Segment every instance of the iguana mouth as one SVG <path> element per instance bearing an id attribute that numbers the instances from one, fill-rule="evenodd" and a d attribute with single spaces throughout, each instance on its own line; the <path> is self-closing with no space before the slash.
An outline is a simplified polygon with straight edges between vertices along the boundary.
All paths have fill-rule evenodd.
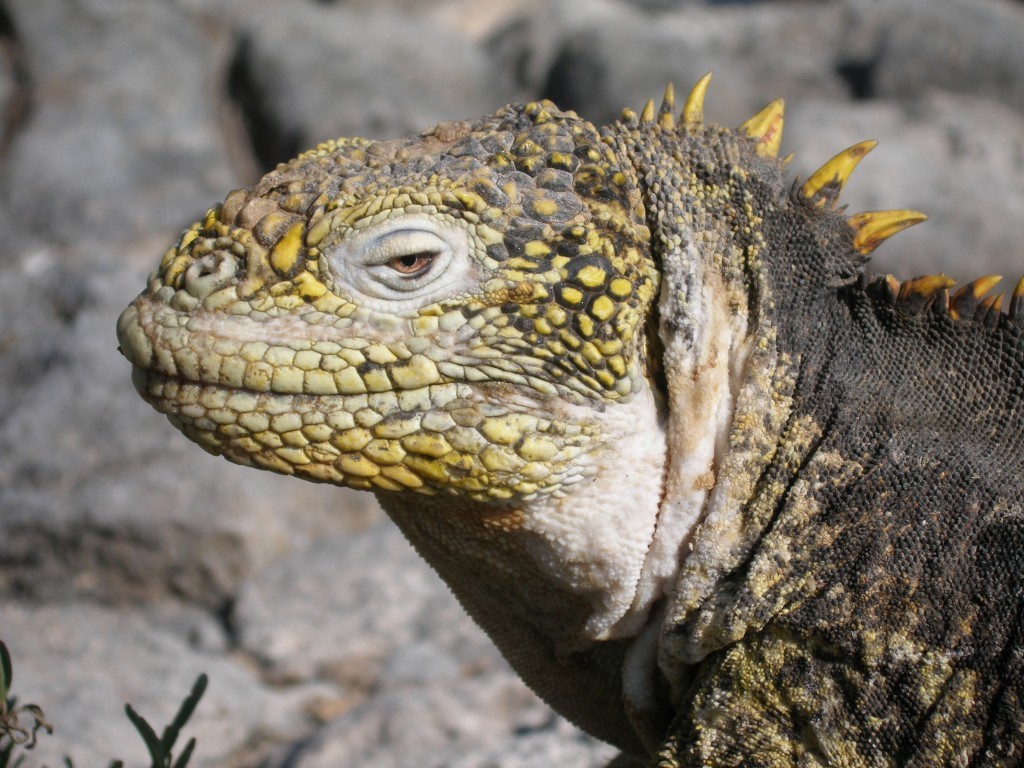
<path id="1" fill-rule="evenodd" d="M 428 356 L 316 324 L 291 316 L 261 320 L 225 318 L 212 313 L 191 316 L 144 297 L 123 312 L 118 321 L 118 337 L 122 353 L 136 367 L 156 371 L 181 380 L 255 392 L 314 396 L 355 395 L 396 392 L 452 382 Z"/>
<path id="2" fill-rule="evenodd" d="M 385 346 L 358 339 L 316 340 L 293 333 L 291 345 L 242 340 L 217 333 L 245 327 L 222 319 L 215 330 L 212 321 L 191 320 L 171 308 L 142 298 L 123 313 L 117 325 L 121 351 L 133 366 L 133 382 L 140 395 L 191 439 L 210 451 L 234 462 L 310 479 L 364 489 L 459 494 L 483 501 L 527 500 L 564 490 L 588 475 L 577 459 L 591 448 L 600 431 L 596 427 L 571 423 L 512 402 L 500 406 L 481 393 L 481 386 L 441 376 L 437 366 L 422 354 L 409 354 L 402 360 Z M 292 320 L 282 319 L 258 324 L 269 327 Z"/>

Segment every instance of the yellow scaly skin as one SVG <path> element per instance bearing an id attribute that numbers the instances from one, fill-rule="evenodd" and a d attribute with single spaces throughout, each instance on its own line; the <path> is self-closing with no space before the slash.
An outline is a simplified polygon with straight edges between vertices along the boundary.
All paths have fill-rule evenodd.
<path id="1" fill-rule="evenodd" d="M 473 166 L 399 174 L 391 158 L 423 151 L 413 143 L 328 142 L 272 173 L 253 190 L 238 191 L 182 235 L 150 279 L 147 297 L 121 320 L 145 392 L 181 406 L 180 426 L 201 445 L 236 461 L 299 476 L 372 490 L 457 493 L 482 502 L 556 492 L 579 479 L 572 460 L 596 438 L 591 429 L 506 408 L 499 395 L 489 409 L 470 412 L 471 391 L 502 382 L 538 398 L 578 403 L 597 397 L 613 402 L 633 393 L 643 375 L 642 345 L 636 331 L 657 289 L 658 274 L 639 249 L 646 233 L 632 211 L 640 202 L 621 172 L 607 172 L 615 160 L 592 128 L 582 136 L 567 135 L 559 122 L 545 122 L 545 105 L 530 105 L 539 142 L 550 134 L 546 147 L 525 139 Z M 405 216 L 426 218 L 466 239 L 473 272 L 464 291 L 413 304 L 369 307 L 333 274 L 327 254 L 343 239 Z M 299 318 L 312 329 L 301 337 L 260 337 L 248 342 L 217 338 L 201 318 L 241 316 L 272 329 L 280 317 Z M 533 228 L 511 254 L 502 241 L 516 224 Z M 572 189 L 583 183 L 608 191 L 609 200 L 591 200 Z M 571 153 L 574 141 L 588 142 L 585 158 Z M 535 179 L 515 169 L 545 166 Z M 452 144 L 435 138 L 440 129 L 424 143 L 440 148 Z M 315 405 L 294 394 L 329 397 Z M 357 167 L 363 176 L 337 187 Z M 490 122 L 475 133 L 493 133 Z"/>

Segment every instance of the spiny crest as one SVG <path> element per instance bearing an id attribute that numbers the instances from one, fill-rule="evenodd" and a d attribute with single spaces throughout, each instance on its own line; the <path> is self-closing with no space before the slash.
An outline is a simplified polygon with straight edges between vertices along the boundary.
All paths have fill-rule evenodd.
<path id="1" fill-rule="evenodd" d="M 847 221 L 854 231 L 853 245 L 858 252 L 865 256 L 871 253 L 883 242 L 899 232 L 928 219 L 927 215 L 917 211 L 906 209 L 867 211 L 850 216 Z"/>
<path id="2" fill-rule="evenodd" d="M 807 204 L 817 207 L 835 207 L 845 183 L 862 158 L 876 147 L 878 142 L 874 140 L 867 140 L 854 145 L 837 154 L 816 171 L 811 176 L 800 188 L 799 193 Z"/>
<path id="3" fill-rule="evenodd" d="M 853 171 L 864 157 L 878 145 L 876 140 L 867 140 L 858 143 L 838 153 L 813 173 L 797 191 L 798 196 L 807 206 L 819 208 L 835 208 L 842 190 Z M 867 256 L 886 240 L 899 232 L 928 219 L 924 213 L 908 209 L 869 211 L 852 215 L 846 220 L 854 232 L 853 246 L 858 253 Z"/>
<path id="4" fill-rule="evenodd" d="M 1024 275 L 1019 280 L 1012 294 L 1008 312 L 1010 318 L 1019 324 L 1024 323 Z"/>
<path id="5" fill-rule="evenodd" d="M 709 72 L 702 76 L 693 87 L 684 105 L 681 117 L 683 125 L 690 130 L 700 127 L 703 123 L 703 106 L 707 90 L 712 74 Z"/>
<path id="6" fill-rule="evenodd" d="M 990 293 L 1003 278 L 999 275 L 983 276 L 965 284 L 953 293 L 949 292 L 956 282 L 946 274 L 919 276 L 902 282 L 892 275 L 877 276 L 866 286 L 868 291 L 896 307 L 902 314 L 916 315 L 930 309 L 946 314 L 953 320 L 967 320 L 994 326 L 1007 319 L 1017 325 L 1024 325 L 1024 276 L 1020 279 L 1013 290 L 1007 312 L 1002 312 L 1004 293 Z"/>
<path id="7" fill-rule="evenodd" d="M 780 98 L 771 102 L 759 112 L 742 124 L 738 129 L 755 140 L 755 151 L 759 156 L 768 158 L 777 157 L 781 143 L 783 125 L 784 121 L 784 101 Z"/>
<path id="8" fill-rule="evenodd" d="M 670 82 L 666 87 L 662 103 L 658 115 L 658 124 L 665 130 L 673 130 L 676 126 L 675 119 L 673 115 L 675 107 L 674 89 L 674 85 Z"/>
<path id="9" fill-rule="evenodd" d="M 704 128 L 704 103 L 711 76 L 710 72 L 702 76 L 691 89 L 677 120 L 675 116 L 675 92 L 671 82 L 666 88 L 661 105 L 657 110 L 652 99 L 646 103 L 639 116 L 631 109 L 625 108 L 619 117 L 625 124 L 691 134 L 698 132 Z M 809 207 L 825 209 L 835 208 L 845 184 L 858 164 L 878 144 L 874 139 L 857 143 L 834 156 L 811 175 L 797 190 L 796 197 Z M 853 232 L 853 247 L 861 255 L 867 256 L 886 240 L 901 231 L 928 218 L 925 214 L 912 210 L 899 209 L 862 212 L 846 219 Z M 763 158 L 778 158 L 784 122 L 784 101 L 777 98 L 739 126 L 737 132 L 752 139 L 754 152 Z M 783 166 L 787 166 L 793 157 L 792 153 L 778 161 Z"/>
<path id="10" fill-rule="evenodd" d="M 1002 304 L 1003 294 L 989 294 L 1002 278 L 998 275 L 990 275 L 978 278 L 962 287 L 950 297 L 949 313 L 954 319 L 976 317 L 980 314 L 987 316 L 992 310 L 999 314 Z M 1014 297 L 1018 296 L 1015 291 Z"/>
<path id="11" fill-rule="evenodd" d="M 901 282 L 891 275 L 872 280 L 869 287 L 908 314 L 916 314 L 929 307 L 939 306 L 954 320 L 965 318 L 994 323 L 1001 317 L 1002 295 L 987 295 L 1000 280 L 1000 276 L 986 276 L 970 282 L 952 294 L 948 292 L 956 282 L 942 274 L 922 276 Z M 828 160 L 795 189 L 795 198 L 811 209 L 835 209 L 846 183 L 861 160 L 877 146 L 877 140 L 865 140 L 848 147 Z M 697 81 L 689 93 L 677 120 L 675 116 L 675 95 L 672 83 L 667 86 L 660 108 L 656 110 L 653 100 L 648 101 L 639 116 L 631 109 L 622 110 L 622 120 L 628 124 L 651 127 L 688 134 L 699 133 L 704 127 L 704 102 L 712 75 L 709 71 Z M 929 218 L 923 213 L 908 209 L 863 211 L 845 218 L 853 233 L 852 246 L 861 256 L 867 256 L 892 236 Z M 754 153 L 765 158 L 777 158 L 780 146 L 784 119 L 784 100 L 776 99 L 738 127 L 737 132 L 750 138 L 754 143 Z M 1017 324 L 1024 324 L 1024 276 L 1013 290 L 1006 317 Z M 793 157 L 791 153 L 778 161 L 785 167 Z"/>

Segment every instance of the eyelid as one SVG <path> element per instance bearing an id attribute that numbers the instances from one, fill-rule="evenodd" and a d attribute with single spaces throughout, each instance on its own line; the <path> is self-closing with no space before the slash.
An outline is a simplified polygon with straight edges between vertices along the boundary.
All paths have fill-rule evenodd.
<path id="1" fill-rule="evenodd" d="M 363 256 L 366 260 L 366 272 L 376 277 L 377 281 L 390 289 L 401 292 L 418 290 L 428 285 L 441 276 L 444 269 L 450 262 L 453 252 L 452 245 L 432 231 L 419 229 L 400 229 L 380 235 L 364 252 Z M 391 262 L 403 256 L 427 252 L 438 254 L 436 258 L 415 273 L 403 273 L 393 267 Z"/>
<path id="2" fill-rule="evenodd" d="M 471 290 L 478 285 L 479 265 L 473 254 L 474 245 L 468 227 L 458 220 L 449 221 L 432 214 L 416 213 L 395 216 L 359 229 L 340 229 L 334 238 L 324 244 L 322 256 L 331 275 L 331 283 L 341 293 L 389 303 L 393 310 L 406 312 L 455 292 Z M 388 264 L 393 259 L 424 252 L 436 254 L 422 271 L 405 275 Z"/>
<path id="3" fill-rule="evenodd" d="M 366 266 L 384 265 L 394 259 L 413 254 L 428 252 L 441 254 L 452 246 L 435 233 L 430 231 L 410 228 L 384 233 L 378 238 L 363 252 Z"/>

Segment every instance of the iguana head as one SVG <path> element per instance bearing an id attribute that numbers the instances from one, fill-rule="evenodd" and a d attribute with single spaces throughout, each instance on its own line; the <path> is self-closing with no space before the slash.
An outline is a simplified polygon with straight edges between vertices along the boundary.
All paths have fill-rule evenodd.
<path id="1" fill-rule="evenodd" d="M 454 494 L 480 500 L 531 499 L 537 494 L 559 493 L 591 471 L 584 456 L 602 442 L 596 426 L 566 417 L 565 408 L 586 403 L 598 407 L 630 397 L 641 388 L 646 369 L 641 327 L 658 285 L 637 185 L 592 124 L 543 102 L 501 111 L 478 122 L 441 125 L 416 139 L 388 142 L 330 140 L 272 172 L 252 188 L 234 192 L 182 235 L 150 278 L 148 289 L 123 315 L 118 326 L 121 348 L 135 367 L 135 384 L 144 397 L 205 449 L 236 461 L 310 479 L 380 491 Z"/>

